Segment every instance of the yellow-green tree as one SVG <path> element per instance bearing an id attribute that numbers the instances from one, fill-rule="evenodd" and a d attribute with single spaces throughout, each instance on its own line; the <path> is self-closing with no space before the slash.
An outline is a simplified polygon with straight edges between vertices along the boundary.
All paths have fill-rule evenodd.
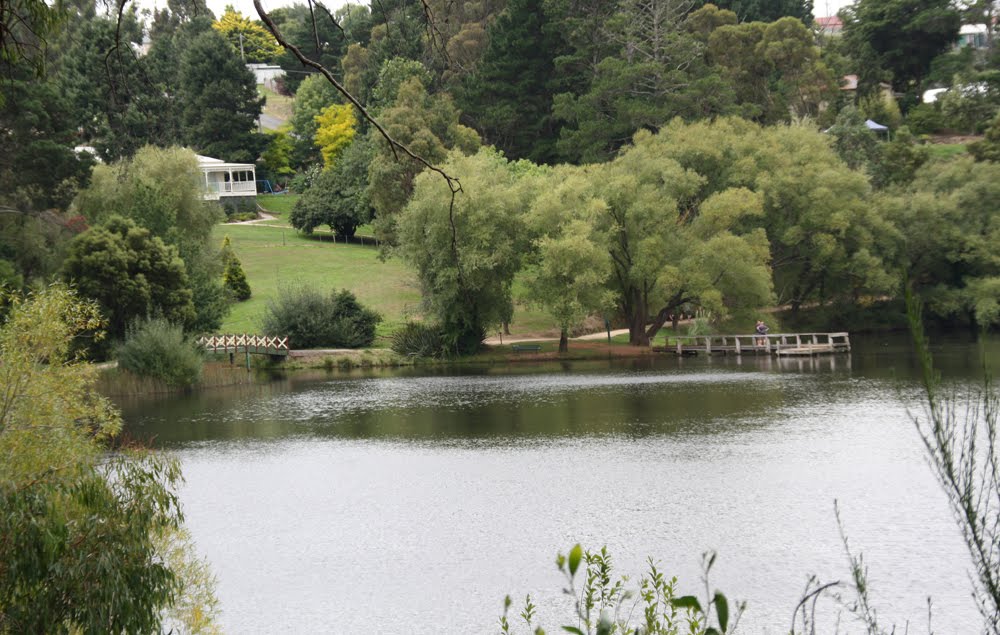
<path id="1" fill-rule="evenodd" d="M 174 626 L 187 632 L 212 632 L 215 606 L 210 573 L 189 558 L 192 549 L 178 532 L 182 518 L 175 490 L 181 478 L 177 461 L 139 450 L 109 452 L 109 443 L 122 427 L 119 413 L 93 389 L 97 371 L 74 355 L 76 339 L 98 331 L 101 321 L 97 307 L 81 301 L 71 290 L 57 284 L 26 298 L 14 298 L 9 316 L 0 329 L 0 631 L 6 633 L 55 632 L 160 632 Z"/>
<path id="2" fill-rule="evenodd" d="M 347 104 L 334 104 L 323 109 L 321 113 L 315 117 L 316 124 L 315 143 L 319 148 L 322 154 L 325 168 L 329 169 L 335 162 L 337 157 L 352 141 L 356 132 L 356 127 L 357 120 L 352 106 Z"/>
<path id="3" fill-rule="evenodd" d="M 211 25 L 238 51 L 245 62 L 256 63 L 269 61 L 279 55 L 283 50 L 267 29 L 259 22 L 244 16 L 231 5 L 227 5 L 224 14 Z"/>

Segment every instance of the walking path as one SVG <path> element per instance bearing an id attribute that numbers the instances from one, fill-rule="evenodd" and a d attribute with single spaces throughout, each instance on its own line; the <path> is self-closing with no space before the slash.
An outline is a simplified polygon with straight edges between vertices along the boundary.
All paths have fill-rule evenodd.
<path id="1" fill-rule="evenodd" d="M 500 345 L 502 340 L 502 344 L 508 344 L 530 342 L 541 342 L 559 340 L 558 336 L 552 337 L 539 337 L 535 336 L 525 337 L 513 335 L 506 335 L 502 337 L 496 336 L 490 337 L 485 340 L 485 344 L 490 345 Z M 581 341 L 604 340 L 607 338 L 607 331 L 601 331 L 569 339 Z M 628 329 L 611 330 L 612 337 L 619 335 L 629 333 Z"/>

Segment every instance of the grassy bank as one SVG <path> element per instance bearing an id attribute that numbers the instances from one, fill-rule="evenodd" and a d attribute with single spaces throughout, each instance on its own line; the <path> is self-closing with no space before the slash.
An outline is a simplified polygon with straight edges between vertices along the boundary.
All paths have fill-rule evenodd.
<path id="1" fill-rule="evenodd" d="M 221 328 L 222 332 L 258 332 L 259 320 L 269 299 L 276 298 L 282 287 L 307 286 L 322 290 L 345 288 L 355 293 L 362 303 L 380 312 L 385 320 L 378 328 L 378 336 L 384 337 L 411 316 L 417 315 L 420 298 L 419 288 L 414 274 L 398 259 L 379 260 L 377 250 L 371 247 L 330 243 L 317 237 L 308 237 L 289 229 L 248 225 L 223 225 L 216 227 L 214 239 L 221 244 L 224 234 L 229 236 L 235 253 L 241 261 L 253 294 L 249 300 L 235 304 Z"/>

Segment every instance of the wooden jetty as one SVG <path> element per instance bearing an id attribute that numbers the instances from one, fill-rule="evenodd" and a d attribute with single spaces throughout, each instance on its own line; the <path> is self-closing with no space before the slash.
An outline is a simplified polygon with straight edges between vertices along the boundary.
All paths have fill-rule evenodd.
<path id="1" fill-rule="evenodd" d="M 679 355 L 714 354 L 798 356 L 810 356 L 826 354 L 845 353 L 851 350 L 849 335 L 846 331 L 836 333 L 785 333 L 762 335 L 755 334 L 694 336 L 670 336 L 665 350 L 674 352 Z"/>

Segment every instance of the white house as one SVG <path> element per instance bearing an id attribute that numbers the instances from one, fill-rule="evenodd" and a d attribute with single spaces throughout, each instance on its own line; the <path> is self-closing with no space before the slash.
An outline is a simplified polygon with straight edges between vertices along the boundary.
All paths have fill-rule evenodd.
<path id="1" fill-rule="evenodd" d="M 234 213 L 257 212 L 255 164 L 227 163 L 219 159 L 197 155 L 198 162 L 204 177 L 204 199 L 217 201 L 224 206 L 228 214 Z"/>
<path id="2" fill-rule="evenodd" d="M 246 67 L 254 73 L 255 77 L 255 81 L 257 85 L 262 85 L 271 90 L 276 90 L 275 84 L 275 80 L 285 75 L 285 71 L 280 66 L 260 63 L 247 63 Z"/>

